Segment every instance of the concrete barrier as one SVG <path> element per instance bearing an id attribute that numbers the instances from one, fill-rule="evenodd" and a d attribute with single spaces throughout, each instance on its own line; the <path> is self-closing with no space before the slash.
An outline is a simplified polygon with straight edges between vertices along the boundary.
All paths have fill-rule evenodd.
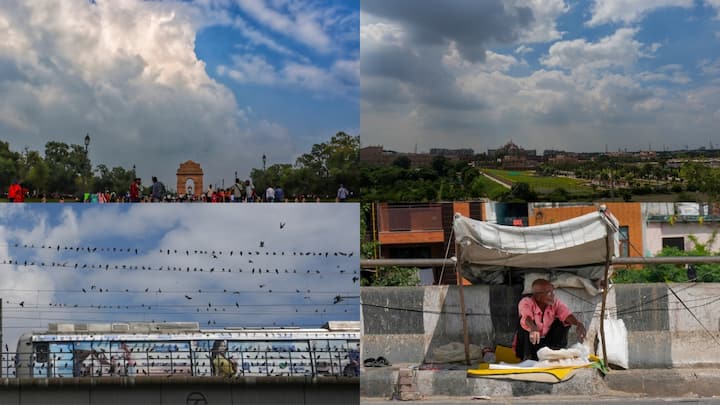
<path id="1" fill-rule="evenodd" d="M 720 367 L 720 291 L 720 284 L 680 283 L 676 284 L 615 284 L 608 293 L 607 310 L 608 316 L 623 319 L 628 330 L 629 368 Z M 451 342 L 463 342 L 461 313 L 457 286 L 427 286 L 423 287 L 365 287 L 361 289 L 363 335 L 362 340 L 362 359 L 383 356 L 393 363 L 419 364 L 432 361 L 433 349 Z M 521 297 L 521 287 L 476 285 L 464 287 L 470 343 L 481 347 L 493 347 L 498 344 L 510 345 L 517 323 L 517 303 Z M 600 296 L 591 297 L 581 289 L 558 289 L 557 294 L 589 329 L 588 336 L 593 341 L 599 329 Z M 570 334 L 570 345 L 575 342 L 574 329 Z"/>
<path id="2" fill-rule="evenodd" d="M 195 405 L 230 404 L 359 404 L 359 378 L 255 377 L 224 378 L 204 377 L 174 377 L 161 377 L 56 378 L 46 379 L 14 378 L 0 380 L 0 404 L 18 405 L 53 404 L 63 405 L 128 404 L 182 404 Z"/>

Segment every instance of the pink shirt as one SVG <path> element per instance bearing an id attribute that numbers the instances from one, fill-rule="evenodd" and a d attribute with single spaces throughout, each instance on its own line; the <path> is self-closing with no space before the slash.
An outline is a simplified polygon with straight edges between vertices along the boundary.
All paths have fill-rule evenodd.
<path id="1" fill-rule="evenodd" d="M 567 305 L 557 298 L 555 298 L 553 306 L 546 306 L 544 313 L 540 308 L 532 297 L 526 297 L 521 299 L 518 305 L 518 311 L 521 318 L 521 327 L 527 331 L 531 330 L 530 326 L 525 323 L 528 317 L 534 321 L 540 328 L 541 336 L 546 336 L 552 324 L 556 318 L 565 323 L 566 318 L 572 314 Z"/>

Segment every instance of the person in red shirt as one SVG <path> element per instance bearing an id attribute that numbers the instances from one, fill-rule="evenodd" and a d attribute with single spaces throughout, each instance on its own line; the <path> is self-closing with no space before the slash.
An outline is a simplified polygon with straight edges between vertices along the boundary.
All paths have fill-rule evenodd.
<path id="1" fill-rule="evenodd" d="M 9 187 L 8 192 L 8 199 L 10 203 L 14 202 L 18 191 L 17 190 L 19 186 L 15 181 L 12 181 Z"/>
<path id="2" fill-rule="evenodd" d="M 24 202 L 24 192 L 27 190 L 24 190 L 19 182 L 13 181 L 9 188 L 8 192 L 8 196 L 9 202 L 21 203 Z"/>
<path id="3" fill-rule="evenodd" d="M 130 188 L 130 201 L 133 202 L 138 202 L 140 201 L 139 194 L 139 185 L 141 180 L 139 178 L 135 178 L 133 182 L 131 183 Z"/>
<path id="4" fill-rule="evenodd" d="M 576 326 L 577 339 L 580 343 L 584 340 L 586 333 L 584 325 L 574 316 L 565 303 L 555 297 L 553 285 L 549 281 L 542 279 L 536 279 L 532 285 L 532 296 L 528 296 L 521 299 L 518 305 L 519 325 L 513 344 L 517 357 L 523 360 L 531 359 L 537 361 L 537 351 L 544 346 L 555 350 L 567 347 L 568 331 L 572 325 Z"/>

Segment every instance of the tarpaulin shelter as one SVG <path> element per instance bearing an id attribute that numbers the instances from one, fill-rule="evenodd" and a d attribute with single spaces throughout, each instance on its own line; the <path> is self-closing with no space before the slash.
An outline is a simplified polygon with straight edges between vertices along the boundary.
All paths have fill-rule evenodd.
<path id="1" fill-rule="evenodd" d="M 608 280 L 611 261 L 618 253 L 618 223 L 614 216 L 602 207 L 598 211 L 556 223 L 526 227 L 505 226 L 471 219 L 455 213 L 453 231 L 455 236 L 458 278 L 466 352 L 469 343 L 461 276 L 471 281 L 485 280 L 489 274 L 500 272 L 527 271 L 527 269 L 541 269 L 576 272 L 584 267 L 604 265 L 604 285 L 609 286 Z M 603 353 L 606 353 L 603 323 L 607 293 L 604 287 L 601 307 L 600 330 Z M 469 355 L 465 358 L 469 365 Z"/>

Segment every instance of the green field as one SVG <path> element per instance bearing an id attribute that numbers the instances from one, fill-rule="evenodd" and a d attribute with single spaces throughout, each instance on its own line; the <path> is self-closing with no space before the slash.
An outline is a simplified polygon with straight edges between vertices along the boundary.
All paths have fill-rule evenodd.
<path id="1" fill-rule="evenodd" d="M 482 169 L 488 174 L 510 184 L 518 182 L 526 183 L 537 192 L 542 193 L 549 193 L 558 188 L 563 188 L 570 193 L 575 194 L 592 192 L 592 188 L 586 185 L 580 180 L 562 177 L 536 177 L 533 171 L 512 171 L 493 169 Z"/>
<path id="2" fill-rule="evenodd" d="M 484 176 L 478 176 L 477 181 L 481 182 L 485 191 L 485 195 L 492 199 L 496 198 L 509 190 L 505 187 L 490 179 Z"/>

